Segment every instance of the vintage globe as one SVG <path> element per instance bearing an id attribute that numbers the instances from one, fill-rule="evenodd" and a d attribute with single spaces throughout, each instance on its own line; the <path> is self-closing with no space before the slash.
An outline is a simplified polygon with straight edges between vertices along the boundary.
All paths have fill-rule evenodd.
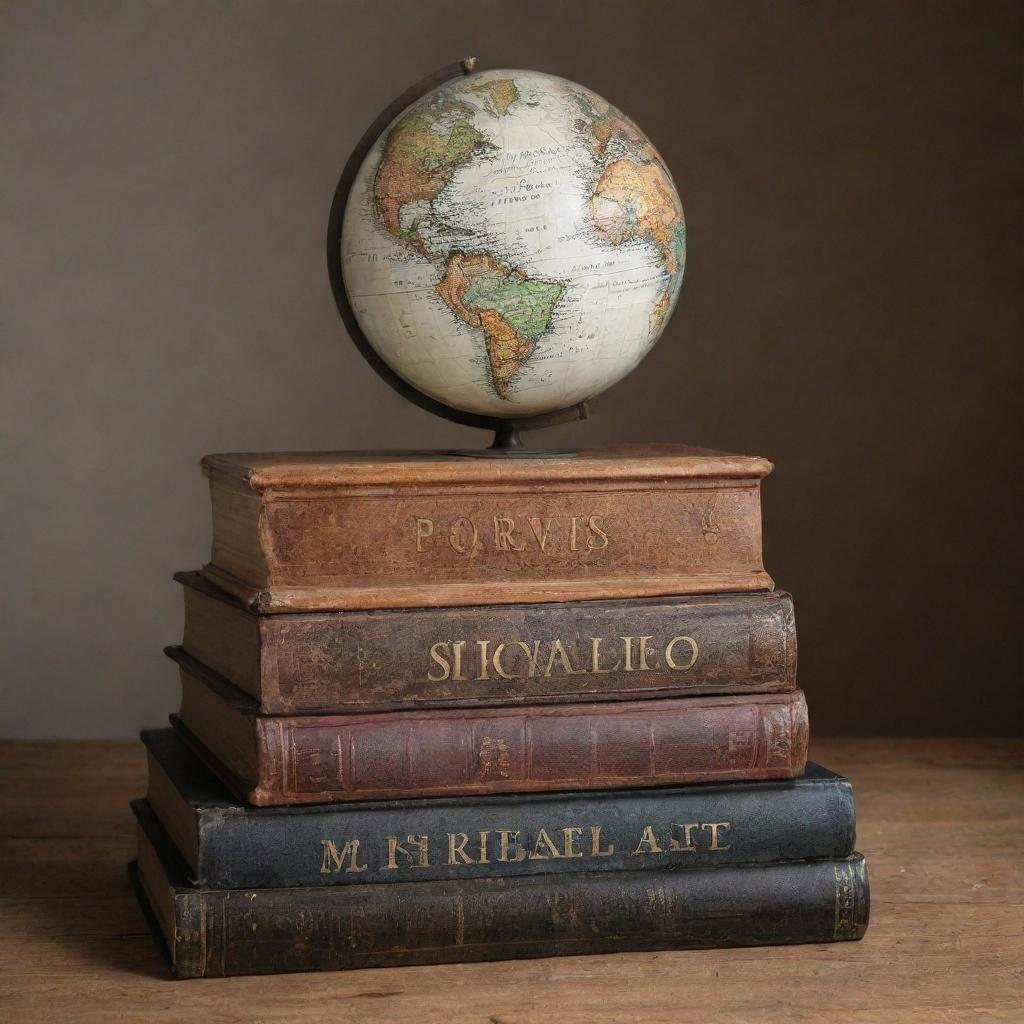
<path id="1" fill-rule="evenodd" d="M 532 71 L 498 70 L 466 75 L 443 84 L 401 112 L 370 149 L 353 182 L 345 209 L 340 241 L 342 273 L 347 298 L 365 338 L 389 367 L 415 389 L 455 409 L 507 420 L 563 409 L 598 394 L 632 370 L 657 341 L 676 302 L 683 275 L 686 237 L 682 207 L 667 166 L 643 132 L 619 110 L 583 86 Z"/>

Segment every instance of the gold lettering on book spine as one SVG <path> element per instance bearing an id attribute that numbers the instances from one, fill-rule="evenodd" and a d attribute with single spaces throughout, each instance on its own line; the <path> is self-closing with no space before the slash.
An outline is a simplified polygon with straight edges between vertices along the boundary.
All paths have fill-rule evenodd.
<path id="1" fill-rule="evenodd" d="M 416 549 L 418 553 L 425 550 L 424 543 L 434 532 L 434 524 L 431 519 L 423 518 L 417 518 L 415 528 Z"/>
<path id="2" fill-rule="evenodd" d="M 334 842 L 329 839 L 322 839 L 322 860 L 320 873 L 328 874 L 344 870 L 346 873 L 366 871 L 368 865 L 358 863 L 360 841 L 356 839 L 346 842 L 340 852 Z M 342 865 L 347 859 L 348 865 L 343 869 Z"/>
<path id="3" fill-rule="evenodd" d="M 415 552 L 421 554 L 446 544 L 459 556 L 474 557 L 482 551 L 523 553 L 529 551 L 548 555 L 554 558 L 579 551 L 596 552 L 607 548 L 612 544 L 606 515 L 585 512 L 577 515 L 521 518 L 504 512 L 488 516 L 459 516 L 452 519 L 417 516 L 412 520 L 412 536 Z"/>
<path id="4" fill-rule="evenodd" d="M 835 886 L 834 909 L 835 913 L 833 938 L 838 940 L 856 938 L 857 929 L 855 918 L 856 900 L 856 891 L 854 875 L 851 865 L 837 862 L 834 866 L 834 882 Z"/>
<path id="5" fill-rule="evenodd" d="M 602 826 L 595 826 L 590 826 L 591 840 L 591 851 L 590 855 L 593 857 L 605 857 L 612 856 L 615 851 L 614 844 L 608 844 L 607 847 L 602 848 L 602 837 L 601 839 Z"/>
<path id="6" fill-rule="evenodd" d="M 447 867 L 454 868 L 469 865 L 609 857 L 616 853 L 615 844 L 604 840 L 602 825 L 540 827 L 527 833 L 517 829 L 470 829 L 446 833 Z M 629 842 L 623 851 L 633 857 L 679 853 L 720 853 L 730 850 L 730 844 L 724 841 L 725 833 L 733 828 L 730 821 L 698 823 L 658 823 L 641 825 L 635 847 Z M 403 836 L 395 834 L 385 836 L 381 844 L 374 840 L 370 842 L 371 860 L 378 864 L 376 849 L 381 846 L 379 870 L 400 872 L 431 867 L 430 838 L 427 834 L 410 833 Z M 369 865 L 360 861 L 366 846 L 358 837 L 342 843 L 325 837 L 321 842 L 320 874 L 363 872 Z M 845 878 L 852 884 L 852 876 L 846 868 Z M 845 892 L 853 892 L 848 884 Z"/>
<path id="7" fill-rule="evenodd" d="M 664 852 L 659 844 L 652 825 L 646 825 L 643 829 L 640 839 L 636 847 L 632 852 L 632 856 L 641 856 L 647 854 L 659 854 Z"/>
<path id="8" fill-rule="evenodd" d="M 496 776 L 505 779 L 510 777 L 511 761 L 509 748 L 504 738 L 500 737 L 495 740 L 490 736 L 484 736 L 478 752 L 479 776 L 483 781 Z"/>
<path id="9" fill-rule="evenodd" d="M 700 652 L 697 640 L 685 634 L 673 636 L 661 649 L 661 641 L 652 635 L 623 635 L 609 638 L 597 637 L 581 637 L 574 641 L 557 637 L 529 642 L 522 640 L 439 640 L 428 646 L 426 679 L 431 682 L 462 681 L 484 682 L 492 680 L 491 671 L 499 679 L 555 678 L 579 675 L 606 675 L 616 673 L 646 673 L 664 670 L 681 673 L 688 672 L 697 662 Z"/>
<path id="10" fill-rule="evenodd" d="M 556 859 L 561 858 L 562 854 L 553 841 L 545 829 L 541 828 L 538 832 L 533 849 L 529 855 L 529 859 L 534 860 L 545 860 L 553 858 Z"/>
<path id="11" fill-rule="evenodd" d="M 388 845 L 386 868 L 392 870 L 400 868 L 395 855 L 401 853 L 405 858 L 405 866 L 416 868 L 429 867 L 429 850 L 428 835 L 406 835 L 405 843 L 415 848 L 415 852 L 400 841 L 397 836 L 392 835 L 385 837 Z"/>
<path id="12" fill-rule="evenodd" d="M 527 856 L 527 850 L 520 845 L 520 830 L 498 830 L 499 842 L 499 852 L 498 861 L 516 863 L 523 861 Z"/>
<path id="13" fill-rule="evenodd" d="M 510 550 L 520 552 L 525 550 L 525 544 L 515 538 L 514 533 L 516 525 L 515 520 L 510 517 L 496 515 L 493 519 L 494 529 L 494 544 L 495 550 Z"/>
<path id="14" fill-rule="evenodd" d="M 710 843 L 708 847 L 708 851 L 724 851 L 730 849 L 729 844 L 720 844 L 719 829 L 726 830 L 730 828 L 730 822 L 718 822 L 716 823 L 705 823 L 700 826 L 703 831 L 705 829 L 710 830 Z"/>
<path id="15" fill-rule="evenodd" d="M 697 661 L 699 650 L 696 640 L 691 637 L 684 635 L 675 637 L 668 643 L 665 652 L 665 660 L 668 667 L 674 671 L 689 671 Z M 676 644 L 686 644 L 690 650 L 689 659 L 684 663 L 676 661 L 674 655 Z"/>
<path id="16" fill-rule="evenodd" d="M 448 533 L 448 541 L 453 550 L 460 554 L 467 554 L 471 556 L 475 553 L 480 543 L 477 529 L 471 520 L 463 517 L 454 521 Z"/>
<path id="17" fill-rule="evenodd" d="M 492 658 L 493 667 L 497 675 L 503 679 L 511 679 L 516 677 L 506 671 L 502 662 L 502 656 L 506 646 L 506 643 L 500 643 L 495 646 Z"/>
<path id="18" fill-rule="evenodd" d="M 458 863 L 460 858 L 462 863 L 469 864 L 475 863 L 474 859 L 467 854 L 465 848 L 469 840 L 469 836 L 465 833 L 448 833 L 448 857 L 447 862 L 448 866 L 453 866 Z"/>
<path id="19" fill-rule="evenodd" d="M 670 852 L 696 852 L 697 848 L 694 844 L 692 833 L 698 827 L 698 823 L 689 823 L 685 824 L 672 824 L 673 833 L 670 839 L 669 848 Z M 674 834 L 677 829 L 683 830 L 683 840 L 681 844 L 679 838 Z"/>
<path id="20" fill-rule="evenodd" d="M 582 850 L 578 849 L 577 843 L 582 833 L 582 828 L 576 827 L 565 827 L 562 829 L 563 837 L 563 851 L 562 856 L 565 858 L 581 858 L 585 855 Z"/>

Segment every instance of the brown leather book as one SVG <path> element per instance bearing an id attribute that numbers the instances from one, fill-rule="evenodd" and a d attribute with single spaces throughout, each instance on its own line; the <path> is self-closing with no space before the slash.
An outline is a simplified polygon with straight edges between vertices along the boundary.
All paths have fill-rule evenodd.
<path id="1" fill-rule="evenodd" d="M 792 600 L 784 592 L 516 605 L 259 615 L 196 573 L 180 573 L 185 605 L 184 644 L 167 652 L 187 665 L 199 661 L 257 700 L 262 713 L 295 714 L 624 699 L 710 694 L 785 692 L 796 687 L 796 637 Z"/>
<path id="2" fill-rule="evenodd" d="M 215 772 L 243 799 L 255 805 L 268 805 L 513 792 L 533 792 L 679 784 L 712 780 L 791 778 L 802 773 L 806 761 L 808 734 L 807 708 L 802 691 L 741 697 L 698 697 L 610 703 L 399 712 L 337 716 L 261 716 L 253 700 L 214 677 L 202 679 L 182 666 L 182 706 L 171 722 Z"/>
<path id="3" fill-rule="evenodd" d="M 340 610 L 558 601 L 748 591 L 773 588 L 761 561 L 760 480 L 772 470 L 767 460 L 666 445 L 609 448 L 537 458 L 487 458 L 444 452 L 211 455 L 203 460 L 213 503 L 213 552 L 204 574 L 214 583 L 262 611 Z"/>

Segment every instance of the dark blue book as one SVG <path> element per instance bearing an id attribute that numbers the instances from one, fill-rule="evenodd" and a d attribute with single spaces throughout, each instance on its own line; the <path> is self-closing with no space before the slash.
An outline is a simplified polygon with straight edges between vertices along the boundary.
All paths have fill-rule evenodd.
<path id="1" fill-rule="evenodd" d="M 793 780 L 702 784 L 681 787 L 255 808 L 238 803 L 170 728 L 141 734 L 149 753 L 148 801 L 189 868 L 193 883 L 212 889 L 288 887 L 530 876 L 566 872 L 640 871 L 844 858 L 854 853 L 855 827 L 852 789 L 847 779 L 810 762 L 805 776 Z"/>
<path id="2" fill-rule="evenodd" d="M 191 885 L 187 870 L 144 799 L 132 804 L 137 820 L 138 860 L 128 868 L 144 911 L 178 978 L 458 962 L 627 951 L 830 942 L 860 939 L 868 925 L 870 896 L 865 862 L 859 855 L 837 859 L 659 870 L 593 871 L 360 885 L 216 889 Z"/>

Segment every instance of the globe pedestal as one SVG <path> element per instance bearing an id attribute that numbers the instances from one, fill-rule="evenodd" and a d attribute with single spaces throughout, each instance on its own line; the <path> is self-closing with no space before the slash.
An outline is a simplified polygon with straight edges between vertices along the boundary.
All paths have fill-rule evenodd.
<path id="1" fill-rule="evenodd" d="M 495 436 L 490 446 L 485 449 L 461 449 L 451 453 L 465 457 L 518 459 L 569 458 L 575 455 L 575 451 L 567 449 L 535 449 L 526 447 L 520 434 L 520 425 L 515 421 L 499 421 L 495 431 Z M 587 409 L 584 405 L 579 407 L 579 419 L 587 419 Z M 542 426 L 550 424 L 537 424 L 534 426 Z"/>
<path id="2" fill-rule="evenodd" d="M 518 428 L 514 421 L 504 421 L 498 428 L 489 450 L 504 454 L 516 452 L 524 447 Z"/>

